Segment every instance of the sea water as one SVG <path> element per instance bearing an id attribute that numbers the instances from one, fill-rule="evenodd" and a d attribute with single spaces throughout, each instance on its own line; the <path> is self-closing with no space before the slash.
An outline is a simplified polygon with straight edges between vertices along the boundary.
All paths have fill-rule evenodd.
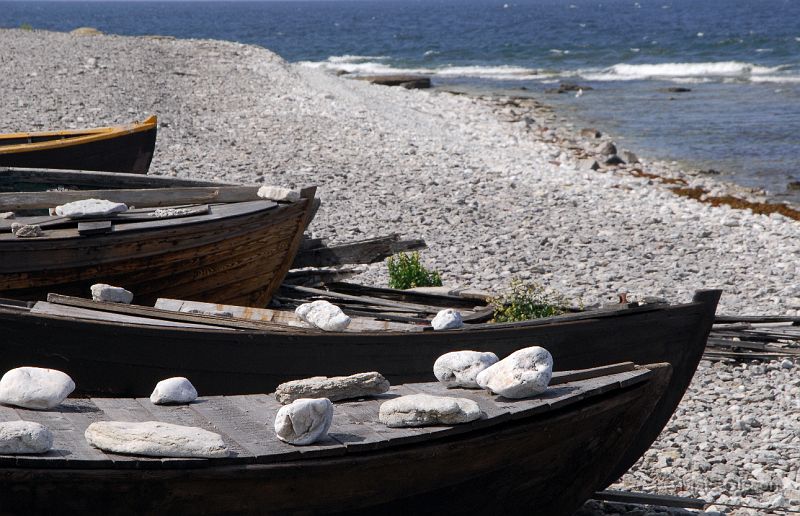
<path id="1" fill-rule="evenodd" d="M 88 25 L 109 33 L 224 39 L 265 46 L 292 62 L 362 74 L 428 73 L 440 87 L 520 92 L 556 105 L 579 122 L 612 132 L 623 146 L 648 157 L 678 161 L 687 167 L 718 170 L 723 177 L 747 186 L 763 187 L 779 198 L 800 202 L 800 192 L 786 188 L 791 181 L 800 181 L 800 0 L 405 0 L 313 1 L 302 0 L 269 2 L 0 2 L 0 26 L 66 30 Z M 587 87 L 581 95 L 543 93 L 564 81 Z M 677 87 L 691 91 L 669 91 Z"/>

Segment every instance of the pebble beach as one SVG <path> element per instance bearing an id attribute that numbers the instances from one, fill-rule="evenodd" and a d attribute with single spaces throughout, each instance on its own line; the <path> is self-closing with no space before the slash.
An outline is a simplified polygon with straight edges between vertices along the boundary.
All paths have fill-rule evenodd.
<path id="1" fill-rule="evenodd" d="M 75 34 L 14 29 L 0 31 L 0 97 L 0 132 L 77 128 L 126 123 L 155 113 L 159 117 L 158 140 L 150 174 L 251 184 L 265 183 L 291 187 L 316 185 L 323 204 L 310 228 L 313 236 L 333 244 L 394 233 L 427 241 L 422 262 L 439 271 L 446 286 L 502 291 L 512 278 L 535 281 L 584 306 L 615 301 L 622 291 L 631 299 L 658 296 L 673 302 L 687 302 L 697 288 L 719 288 L 724 291 L 718 313 L 800 315 L 800 222 L 780 214 L 763 215 L 726 206 L 715 206 L 675 194 L 672 187 L 703 188 L 709 196 L 731 195 L 757 202 L 765 200 L 761 193 L 718 182 L 714 178 L 638 155 L 640 163 L 605 165 L 607 144 L 614 139 L 597 126 L 599 136 L 568 120 L 538 100 L 385 87 L 289 63 L 265 48 L 222 41 Z M 631 490 L 699 497 L 717 503 L 706 511 L 745 515 L 800 510 L 800 365 L 787 361 L 738 364 L 702 362 L 691 388 L 659 441 L 616 487 Z M 588 502 L 584 514 L 645 514 L 644 509 Z M 386 266 L 380 263 L 365 268 L 356 281 L 386 286 Z"/>

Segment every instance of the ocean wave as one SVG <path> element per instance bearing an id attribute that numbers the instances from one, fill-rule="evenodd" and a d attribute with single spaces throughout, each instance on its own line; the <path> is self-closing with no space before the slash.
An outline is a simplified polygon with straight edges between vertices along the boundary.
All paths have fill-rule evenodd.
<path id="1" fill-rule="evenodd" d="M 377 61 L 389 59 L 389 56 L 378 56 L 356 55 L 343 55 L 341 56 L 332 56 L 327 59 L 327 62 L 332 63 L 356 63 L 373 61 L 373 60 Z"/>
<path id="2" fill-rule="evenodd" d="M 429 67 L 396 67 L 386 63 L 370 61 L 362 62 L 355 60 L 329 60 L 313 62 L 307 61 L 297 63 L 306 67 L 345 71 L 350 74 L 357 75 L 408 74 L 448 77 L 469 77 L 498 80 L 524 80 L 539 79 L 545 77 L 552 77 L 553 74 L 540 70 L 507 65 L 489 66 L 451 66 Z"/>
<path id="3" fill-rule="evenodd" d="M 726 61 L 724 62 L 675 63 L 643 64 L 619 64 L 603 69 L 596 69 L 580 70 L 578 74 L 586 80 L 601 81 L 619 81 L 657 79 L 666 80 L 676 80 L 697 78 L 708 79 L 738 78 L 744 80 L 753 80 L 759 76 L 772 75 L 786 68 L 785 66 L 770 67 L 760 66 L 754 64 L 734 61 Z"/>

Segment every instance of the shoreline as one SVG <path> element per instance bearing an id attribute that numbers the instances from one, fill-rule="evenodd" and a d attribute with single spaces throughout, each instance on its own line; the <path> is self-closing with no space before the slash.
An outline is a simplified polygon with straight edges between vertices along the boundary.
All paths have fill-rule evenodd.
<path id="1" fill-rule="evenodd" d="M 429 91 L 377 86 L 290 64 L 265 48 L 222 41 L 113 36 L 75 36 L 65 33 L 0 29 L 0 59 L 6 75 L 0 91 L 9 101 L 0 106 L 0 131 L 120 124 L 151 114 L 159 114 L 159 134 L 151 174 L 299 187 L 317 183 L 323 204 L 311 226 L 312 235 L 336 243 L 395 232 L 428 241 L 421 260 L 441 272 L 445 285 L 500 290 L 514 277 L 537 281 L 587 305 L 615 299 L 618 292 L 686 301 L 696 288 L 721 288 L 725 291 L 719 313 L 800 315 L 800 223 L 779 215 L 764 215 L 699 202 L 673 194 L 670 185 L 619 167 L 591 171 L 580 156 L 587 151 L 576 138 L 582 128 L 562 119 L 552 109 Z M 701 497 L 713 502 L 800 510 L 800 436 L 796 435 L 799 383 L 796 363 L 713 364 L 704 360 L 678 410 L 655 445 L 618 485 L 628 489 Z M 731 192 L 706 178 L 685 176 L 644 161 L 642 172 L 683 179 L 691 186 L 705 186 L 713 196 Z M 369 266 L 356 281 L 385 285 L 387 276 L 384 264 Z M 623 513 L 619 505 L 587 503 L 582 514 Z M 730 514 L 758 514 L 740 508 Z"/>

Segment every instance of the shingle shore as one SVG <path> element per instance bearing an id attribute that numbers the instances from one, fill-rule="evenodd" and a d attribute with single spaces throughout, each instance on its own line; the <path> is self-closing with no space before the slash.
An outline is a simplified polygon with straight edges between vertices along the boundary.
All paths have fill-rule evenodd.
<path id="1" fill-rule="evenodd" d="M 630 168 L 608 167 L 595 172 L 575 156 L 583 149 L 595 149 L 602 141 L 586 137 L 540 106 L 435 92 L 376 86 L 289 64 L 264 48 L 219 41 L 72 35 L 39 31 L 0 30 L 0 132 L 108 125 L 159 115 L 159 136 L 151 174 L 290 186 L 317 184 L 324 204 L 311 227 L 315 236 L 339 242 L 396 232 L 429 242 L 422 261 L 441 271 L 445 284 L 500 289 L 514 276 L 538 281 L 586 304 L 611 300 L 620 291 L 687 301 L 695 288 L 723 288 L 720 313 L 800 314 L 800 223 L 779 215 L 765 216 L 725 207 L 718 208 L 677 196 L 658 180 L 630 175 Z M 681 492 L 714 500 L 800 508 L 800 479 L 797 475 L 800 419 L 798 369 L 772 364 L 743 366 L 703 366 L 674 419 L 652 451 L 623 479 L 626 488 Z M 720 191 L 726 186 L 680 172 L 665 164 L 644 162 L 640 169 Z M 370 266 L 359 282 L 386 284 L 385 265 Z"/>

